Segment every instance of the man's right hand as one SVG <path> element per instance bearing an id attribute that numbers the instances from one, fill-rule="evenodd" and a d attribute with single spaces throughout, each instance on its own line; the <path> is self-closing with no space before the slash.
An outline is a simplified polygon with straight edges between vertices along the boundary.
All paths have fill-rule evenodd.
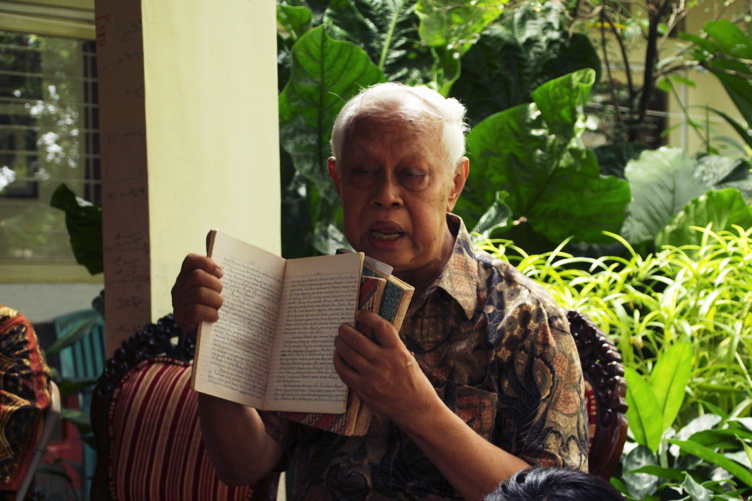
<path id="1" fill-rule="evenodd" d="M 218 311 L 224 302 L 221 295 L 222 287 L 220 280 L 223 274 L 222 270 L 211 258 L 196 254 L 189 254 L 184 260 L 179 274 L 171 291 L 173 311 L 175 321 L 182 329 L 194 332 L 202 321 L 215 322 L 219 319 Z"/>

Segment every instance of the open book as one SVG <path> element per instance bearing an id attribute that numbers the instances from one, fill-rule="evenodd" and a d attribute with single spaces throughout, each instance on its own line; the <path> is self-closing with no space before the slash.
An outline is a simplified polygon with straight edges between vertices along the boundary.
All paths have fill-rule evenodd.
<path id="1" fill-rule="evenodd" d="M 352 323 L 356 308 L 378 312 L 399 330 L 413 292 L 412 287 L 389 274 L 388 267 L 364 257 L 361 252 L 287 260 L 213 229 L 207 244 L 208 255 L 223 268 L 223 303 L 217 323 L 203 323 L 199 328 L 192 379 L 192 389 L 263 410 L 284 411 L 281 415 L 288 419 L 342 434 L 365 434 L 370 426 L 371 412 L 354 393 L 350 395 L 333 367 L 333 340 L 341 323 Z"/>
<path id="2" fill-rule="evenodd" d="M 363 268 L 363 273 L 359 298 L 359 309 L 376 312 L 391 323 L 399 331 L 414 291 L 413 287 L 390 274 L 380 264 L 367 258 Z M 376 413 L 362 401 L 354 391 L 349 393 L 346 414 L 337 415 L 322 413 L 277 413 L 280 417 L 335 433 L 349 436 L 380 435 L 384 433 L 386 428 L 386 418 Z"/>
<path id="3" fill-rule="evenodd" d="M 364 254 L 357 253 L 286 260 L 218 231 L 211 231 L 207 253 L 224 269 L 222 294 L 224 301 L 217 323 L 204 323 L 199 327 L 192 381 L 193 390 L 230 400 L 262 410 L 332 413 L 345 413 L 348 389 L 335 372 L 332 362 L 334 349 L 333 340 L 341 323 L 352 323 L 357 306 Z"/>

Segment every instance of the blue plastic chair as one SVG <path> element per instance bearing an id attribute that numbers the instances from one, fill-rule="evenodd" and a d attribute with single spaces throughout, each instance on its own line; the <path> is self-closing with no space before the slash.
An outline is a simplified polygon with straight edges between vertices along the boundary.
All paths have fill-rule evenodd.
<path id="1" fill-rule="evenodd" d="M 105 357 L 105 336 L 104 319 L 99 312 L 93 309 L 87 309 L 74 312 L 58 317 L 53 322 L 58 340 L 83 325 L 88 325 L 90 330 L 72 345 L 63 349 L 59 352 L 61 377 L 72 379 L 96 379 L 103 372 Z M 89 492 L 96 465 L 96 451 L 88 445 L 84 439 L 93 439 L 93 433 L 82 435 L 83 459 L 81 480 L 83 492 Z M 79 391 L 79 405 L 82 412 L 89 416 L 94 385 Z"/>

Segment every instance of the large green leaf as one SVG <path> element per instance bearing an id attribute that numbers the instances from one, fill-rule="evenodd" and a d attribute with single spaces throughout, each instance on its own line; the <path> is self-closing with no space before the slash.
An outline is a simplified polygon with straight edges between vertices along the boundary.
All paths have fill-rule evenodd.
<path id="1" fill-rule="evenodd" d="M 732 225 L 738 225 L 744 228 L 752 227 L 752 207 L 747 205 L 739 190 L 732 188 L 722 190 L 709 192 L 688 202 L 683 209 L 672 218 L 666 226 L 660 231 L 655 240 L 657 249 L 664 245 L 680 246 L 690 244 L 700 245 L 703 237 L 701 233 L 691 227 L 706 227 L 710 225 L 713 232 L 732 229 Z"/>
<path id="2" fill-rule="evenodd" d="M 66 225 L 70 238 L 71 247 L 77 262 L 85 267 L 93 275 L 103 272 L 102 221 L 102 207 L 93 205 L 77 197 L 65 184 L 61 184 L 52 194 L 50 205 L 65 212 Z"/>
<path id="3" fill-rule="evenodd" d="M 443 47 L 454 51 L 461 57 L 476 41 L 484 28 L 502 14 L 505 5 L 509 0 L 418 0 L 417 11 L 421 21 L 419 29 L 421 37 L 430 47 Z"/>
<path id="4" fill-rule="evenodd" d="M 536 103 L 518 106 L 492 116 L 477 125 L 467 137 L 468 153 L 471 160 L 471 173 L 463 195 L 457 205 L 457 212 L 467 219 L 470 227 L 474 226 L 486 209 L 496 202 L 496 191 L 508 192 L 505 202 L 512 211 L 514 220 L 524 221 L 550 241 L 559 242 L 571 236 L 576 240 L 597 243 L 610 241 L 601 233 L 605 230 L 616 232 L 621 225 L 629 198 L 629 187 L 624 180 L 602 176 L 592 151 L 579 147 L 577 139 L 581 130 L 581 115 L 576 112 L 583 106 L 594 77 L 594 70 L 587 69 L 548 82 L 532 93 Z"/>
<path id="5" fill-rule="evenodd" d="M 702 29 L 709 35 L 707 39 L 695 36 L 687 35 L 683 37 L 696 45 L 695 57 L 721 81 L 729 96 L 735 104 L 747 123 L 752 123 L 752 67 L 744 61 L 752 60 L 752 34 L 745 34 L 737 25 L 726 19 L 722 19 L 707 22 Z"/>
<path id="6" fill-rule="evenodd" d="M 663 417 L 661 433 L 672 424 L 680 409 L 686 393 L 686 386 L 692 376 L 692 344 L 687 341 L 674 344 L 661 354 L 651 374 L 649 385 L 652 390 L 661 409 L 661 413 Z"/>
<path id="7" fill-rule="evenodd" d="M 370 60 L 364 51 L 350 42 L 336 41 L 327 35 L 324 28 L 320 26 L 303 35 L 293 47 L 292 52 L 293 59 L 290 80 L 279 97 L 280 131 L 280 141 L 286 151 L 290 153 L 297 171 L 315 183 L 322 197 L 331 200 L 336 199 L 336 194 L 328 175 L 326 160 L 330 155 L 329 141 L 334 120 L 345 102 L 363 88 L 384 81 L 384 75 Z"/>
<path id="8" fill-rule="evenodd" d="M 638 159 L 630 161 L 625 168 L 625 176 L 629 182 L 632 194 L 632 201 L 629 205 L 628 212 L 621 233 L 630 243 L 636 244 L 652 240 L 655 236 L 684 205 L 692 199 L 705 193 L 711 187 L 702 180 L 696 170 L 697 165 L 696 161 L 687 156 L 684 150 L 676 148 L 661 148 L 657 150 L 644 151 Z"/>
<path id="9" fill-rule="evenodd" d="M 312 17 L 311 10 L 306 7 L 301 7 L 277 4 L 277 21 L 278 25 L 290 39 L 294 42 L 304 35 L 311 27 Z"/>
<path id="10" fill-rule="evenodd" d="M 658 450 L 664 429 L 662 425 L 663 421 L 662 408 L 652 389 L 641 375 L 631 368 L 627 367 L 625 373 L 628 391 L 626 397 L 628 408 L 627 414 L 628 422 L 637 443 L 646 447 L 654 452 Z"/>
<path id="11" fill-rule="evenodd" d="M 495 22 L 483 31 L 479 40 L 463 57 L 463 73 L 452 88 L 452 94 L 467 106 L 469 122 L 474 125 L 494 113 L 525 103 L 531 102 L 533 90 L 547 81 L 584 68 L 592 68 L 600 73 L 600 60 L 588 37 L 582 34 L 569 35 L 569 19 L 563 4 L 547 2 L 542 4 L 524 3 L 510 11 L 505 12 L 500 22 Z"/>
<path id="12" fill-rule="evenodd" d="M 656 492 L 660 480 L 650 467 L 656 467 L 657 463 L 655 455 L 645 446 L 639 445 L 623 457 L 623 478 L 629 493 L 633 498 L 644 500 Z"/>
<path id="13" fill-rule="evenodd" d="M 742 159 L 732 158 L 719 155 L 704 155 L 697 159 L 697 172 L 701 179 L 715 189 L 732 188 L 737 188 L 742 194 L 746 200 L 752 199 L 752 177 L 749 163 Z"/>
<path id="14" fill-rule="evenodd" d="M 434 58 L 429 48 L 421 41 L 418 26 L 419 20 L 415 12 L 416 0 L 331 0 L 325 18 L 330 26 L 334 37 L 352 42 L 365 50 L 373 62 L 384 71 L 387 80 L 411 84 L 427 83 L 431 81 L 431 69 L 434 63 Z"/>
<path id="15" fill-rule="evenodd" d="M 532 98 L 540 111 L 549 131 L 553 133 L 559 141 L 568 143 L 573 137 L 581 135 L 585 127 L 584 107 L 588 100 L 590 91 L 595 82 L 595 71 L 591 69 L 584 69 L 559 78 L 540 86 L 532 92 Z"/>
<path id="16" fill-rule="evenodd" d="M 739 135 L 747 145 L 748 147 L 752 149 L 752 129 L 748 126 L 742 124 L 725 113 L 723 111 L 711 108 L 711 111 L 721 116 Z"/>
<path id="17" fill-rule="evenodd" d="M 752 473 L 743 466 L 738 463 L 711 449 L 690 440 L 686 441 L 674 440 L 670 439 L 669 442 L 678 446 L 682 451 L 696 456 L 715 465 L 719 466 L 735 476 L 747 485 L 752 487 Z"/>
<path id="18" fill-rule="evenodd" d="M 416 12 L 420 20 L 419 33 L 422 41 L 432 49 L 433 62 L 432 69 L 433 77 L 430 85 L 443 95 L 448 96 L 455 81 L 461 76 L 461 58 L 477 41 L 482 30 L 497 18 L 503 12 L 504 4 L 510 0 L 417 0 Z"/>

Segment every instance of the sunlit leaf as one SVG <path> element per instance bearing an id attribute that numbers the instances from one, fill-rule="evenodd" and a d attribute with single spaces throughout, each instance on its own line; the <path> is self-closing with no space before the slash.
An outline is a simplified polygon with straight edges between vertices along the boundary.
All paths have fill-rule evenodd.
<path id="1" fill-rule="evenodd" d="M 688 341 L 675 344 L 662 353 L 657 362 L 650 377 L 649 385 L 653 392 L 660 408 L 663 419 L 661 433 L 671 425 L 676 417 L 686 394 L 686 386 L 692 376 L 692 345 Z"/>
<path id="2" fill-rule="evenodd" d="M 421 41 L 418 26 L 419 20 L 415 10 L 417 0 L 332 0 L 326 12 L 325 18 L 336 38 L 349 41 L 364 49 L 372 62 L 382 69 L 387 80 L 411 84 L 427 83 L 431 81 L 430 71 L 434 63 L 434 59 L 429 48 Z"/>
<path id="3" fill-rule="evenodd" d="M 643 473 L 663 478 L 665 478 L 677 481 L 682 481 L 684 478 L 684 470 L 677 468 L 668 468 L 650 464 L 648 464 L 639 468 L 627 471 L 628 474 L 636 474 Z"/>
<path id="4" fill-rule="evenodd" d="M 708 191 L 711 187 L 702 180 L 696 170 L 696 162 L 687 156 L 684 150 L 676 148 L 659 148 L 661 149 L 644 151 L 638 159 L 630 161 L 625 168 L 625 176 L 630 185 L 632 198 L 621 234 L 631 243 L 638 243 L 653 239 L 677 212 L 681 210 L 686 203 Z"/>
<path id="5" fill-rule="evenodd" d="M 653 452 L 658 450 L 664 429 L 662 425 L 663 421 L 662 408 L 652 389 L 641 375 L 631 368 L 625 367 L 625 375 L 628 390 L 626 396 L 628 407 L 627 416 L 630 428 L 638 444 L 648 447 Z"/>
<path id="6" fill-rule="evenodd" d="M 460 55 L 464 54 L 477 39 L 484 28 L 502 14 L 505 5 L 509 0 L 418 0 L 417 11 L 420 18 L 420 36 L 430 47 L 442 47 L 455 51 Z"/>
<path id="7" fill-rule="evenodd" d="M 734 461 L 715 451 L 690 440 L 686 441 L 672 440 L 668 441 L 678 445 L 683 452 L 694 455 L 704 460 L 723 468 L 749 486 L 752 487 L 752 472 Z"/>
<path id="8" fill-rule="evenodd" d="M 291 37 L 293 41 L 296 41 L 311 28 L 312 14 L 308 7 L 293 6 L 281 4 L 277 4 L 277 24 Z"/>
<path id="9" fill-rule="evenodd" d="M 716 233 L 725 230 L 730 230 L 735 225 L 746 227 L 752 227 L 752 207 L 748 206 L 738 189 L 729 188 L 718 191 L 710 191 L 688 202 L 668 223 L 658 234 L 655 239 L 657 249 L 665 245 L 672 245 L 677 246 L 690 244 L 699 245 L 702 240 L 702 233 L 691 228 L 696 227 L 704 228 L 709 226 L 712 231 Z"/>

